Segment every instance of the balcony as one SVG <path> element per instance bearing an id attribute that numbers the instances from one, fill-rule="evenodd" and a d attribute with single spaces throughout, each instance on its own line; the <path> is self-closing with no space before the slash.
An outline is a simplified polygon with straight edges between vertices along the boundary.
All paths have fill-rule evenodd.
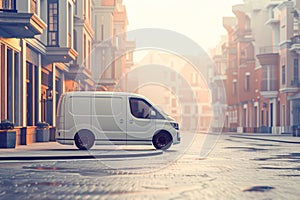
<path id="1" fill-rule="evenodd" d="M 246 12 L 247 14 L 250 10 L 250 7 L 248 5 L 244 4 L 238 4 L 233 6 L 232 7 L 232 12 L 238 17 L 242 16 L 242 17 L 246 15 Z"/>
<path id="2" fill-rule="evenodd" d="M 279 55 L 278 50 L 278 46 L 264 46 L 266 47 L 261 47 L 258 54 L 256 56 L 258 59 L 260 63 L 260 65 L 276 65 L 277 67 L 278 63 Z"/>
<path id="3" fill-rule="evenodd" d="M 100 79 L 98 82 L 99 85 L 109 86 L 113 86 L 117 84 L 117 80 L 113 78 L 109 79 L 108 78 L 104 79 Z"/>
<path id="4" fill-rule="evenodd" d="M 227 76 L 225 75 L 216 75 L 212 78 L 213 80 L 211 81 L 215 82 L 219 82 L 218 81 L 222 82 L 227 80 Z"/>
<path id="5" fill-rule="evenodd" d="M 276 26 L 274 25 L 279 25 L 280 22 L 279 19 L 276 19 L 272 17 L 271 19 L 270 17 L 270 19 L 266 21 L 265 25 Z"/>
<path id="6" fill-rule="evenodd" d="M 80 66 L 76 64 L 72 64 L 71 66 L 70 64 L 69 70 L 66 74 L 66 79 L 69 80 L 84 80 L 91 79 L 91 75 L 90 71 L 85 68 L 87 67 Z"/>
<path id="7" fill-rule="evenodd" d="M 234 17 L 223 17 L 223 27 L 229 32 L 233 30 L 233 28 L 237 23 L 237 19 Z"/>
<path id="8" fill-rule="evenodd" d="M 44 29 L 46 28 L 46 24 L 36 15 L 34 13 L 18 13 L 16 9 L 16 0 L 1 0 L 0 3 L 0 37 L 7 38 L 32 38 L 36 35 L 38 35 L 42 34 Z"/>
<path id="9" fill-rule="evenodd" d="M 43 63 L 45 65 L 56 62 L 59 63 L 69 63 L 70 61 L 74 61 L 78 55 L 77 51 L 72 48 L 64 47 L 62 47 L 48 46 L 46 50 L 46 55 L 44 56 Z"/>
<path id="10" fill-rule="evenodd" d="M 0 37 L 7 38 L 32 38 L 36 35 L 38 35 L 42 34 L 44 29 L 46 28 L 46 24 L 36 15 L 32 13 L 18 13 L 13 9 L 9 10 L 5 9 L 2 8 L 0 14 Z"/>
<path id="11" fill-rule="evenodd" d="M 300 35 L 297 35 L 291 38 L 291 44 L 290 51 L 294 51 L 299 54 L 300 54 Z"/>
<path id="12" fill-rule="evenodd" d="M 254 40 L 253 38 L 251 29 L 237 29 L 234 33 L 233 38 L 235 41 L 246 42 L 250 42 Z"/>

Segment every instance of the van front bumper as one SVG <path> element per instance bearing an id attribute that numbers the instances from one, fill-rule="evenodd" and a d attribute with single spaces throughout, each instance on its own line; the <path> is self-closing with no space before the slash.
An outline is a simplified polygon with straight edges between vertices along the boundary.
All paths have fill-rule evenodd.
<path id="1" fill-rule="evenodd" d="M 173 144 L 179 144 L 181 140 L 180 133 L 178 130 L 176 133 L 176 140 L 173 141 Z"/>

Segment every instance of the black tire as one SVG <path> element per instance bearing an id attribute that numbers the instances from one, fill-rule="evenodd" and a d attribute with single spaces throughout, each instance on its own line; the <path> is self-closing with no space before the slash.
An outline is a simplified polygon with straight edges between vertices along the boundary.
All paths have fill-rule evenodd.
<path id="1" fill-rule="evenodd" d="M 153 138 L 152 142 L 155 148 L 158 149 L 166 150 L 172 145 L 173 139 L 171 135 L 169 135 L 171 134 L 165 131 L 162 131 L 158 133 L 153 136 Z"/>
<path id="2" fill-rule="evenodd" d="M 91 148 L 94 145 L 95 137 L 93 133 L 87 130 L 82 130 L 77 133 L 76 134 L 74 138 L 75 142 L 75 146 L 76 145 L 78 149 L 83 150 L 87 150 Z"/>

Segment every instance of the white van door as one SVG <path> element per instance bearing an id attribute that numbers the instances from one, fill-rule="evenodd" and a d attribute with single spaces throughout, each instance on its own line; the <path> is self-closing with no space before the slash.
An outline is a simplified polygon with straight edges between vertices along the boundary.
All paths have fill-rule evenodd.
<path id="1" fill-rule="evenodd" d="M 93 126 L 97 131 L 96 142 L 102 144 L 110 143 L 117 144 L 126 144 L 126 96 L 106 96 L 100 95 L 94 97 L 93 108 Z"/>
<path id="2" fill-rule="evenodd" d="M 152 137 L 156 129 L 155 126 L 155 119 L 151 119 L 151 113 L 152 107 L 150 103 L 148 103 L 145 99 L 133 97 L 129 97 L 127 103 L 128 107 L 127 118 L 127 144 L 148 144 L 152 142 Z"/>

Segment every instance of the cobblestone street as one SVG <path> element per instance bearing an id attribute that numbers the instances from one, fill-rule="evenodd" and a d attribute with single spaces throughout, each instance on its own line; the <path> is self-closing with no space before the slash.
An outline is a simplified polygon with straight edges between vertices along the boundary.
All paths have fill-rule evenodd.
<path id="1" fill-rule="evenodd" d="M 182 156 L 184 150 L 178 145 L 161 154 L 148 157 L 80 160 L 38 161 L 25 162 L 9 161 L 0 161 L 0 199 L 299 199 L 300 193 L 299 189 L 300 179 L 300 138 L 295 138 L 291 136 L 253 135 L 214 135 L 196 134 L 192 144 Z M 200 155 L 201 150 L 210 138 L 217 139 L 216 144 L 208 156 L 204 157 Z M 191 134 L 186 134 L 183 139 L 193 138 Z"/>

